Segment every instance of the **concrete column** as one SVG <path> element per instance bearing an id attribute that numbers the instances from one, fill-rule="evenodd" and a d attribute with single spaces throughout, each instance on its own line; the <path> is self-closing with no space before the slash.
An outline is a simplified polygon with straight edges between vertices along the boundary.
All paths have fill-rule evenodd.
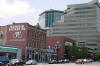
<path id="1" fill-rule="evenodd" d="M 22 50 L 20 49 L 18 49 L 16 57 L 18 59 L 22 59 Z"/>
<path id="2" fill-rule="evenodd" d="M 31 57 L 31 53 L 29 48 L 29 60 Z"/>
<path id="3" fill-rule="evenodd" d="M 42 63 L 43 61 L 43 53 L 41 54 L 42 58 Z"/>
<path id="4" fill-rule="evenodd" d="M 41 61 L 41 51 L 40 53 L 40 63 Z"/>
<path id="5" fill-rule="evenodd" d="M 9 53 L 6 53 L 6 57 L 8 58 L 9 57 Z"/>
<path id="6" fill-rule="evenodd" d="M 34 49 L 34 60 L 36 60 L 35 57 L 35 53 L 36 51 Z"/>
<path id="7" fill-rule="evenodd" d="M 40 51 L 39 55 L 40 59 L 39 57 L 39 62 L 41 62 L 41 53 Z"/>
<path id="8" fill-rule="evenodd" d="M 27 53 L 28 55 L 27 50 L 27 46 L 25 52 L 26 56 L 25 54 L 25 60 L 27 60 Z"/>

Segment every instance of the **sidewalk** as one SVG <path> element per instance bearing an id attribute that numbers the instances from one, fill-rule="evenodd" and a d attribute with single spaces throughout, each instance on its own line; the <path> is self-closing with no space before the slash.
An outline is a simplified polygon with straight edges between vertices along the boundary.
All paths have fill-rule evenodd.
<path id="1" fill-rule="evenodd" d="M 45 63 L 41 62 L 43 63 L 36 63 L 39 65 L 47 65 L 49 63 Z"/>

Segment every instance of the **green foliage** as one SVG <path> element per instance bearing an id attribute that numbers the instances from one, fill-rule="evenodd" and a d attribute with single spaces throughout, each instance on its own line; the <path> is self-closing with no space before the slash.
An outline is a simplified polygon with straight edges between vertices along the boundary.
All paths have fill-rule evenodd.
<path id="1" fill-rule="evenodd" d="M 69 52 L 69 56 L 73 57 L 71 56 L 73 56 L 77 58 L 86 58 L 88 52 L 88 48 L 84 46 L 80 48 L 78 46 L 74 45 L 70 47 Z"/>
<path id="2" fill-rule="evenodd" d="M 95 55 L 95 56 L 97 60 L 100 59 L 100 51 L 97 51 Z"/>
<path id="3" fill-rule="evenodd" d="M 75 45 L 74 45 L 72 46 L 71 46 L 69 51 L 69 55 L 72 56 L 78 57 L 79 55 L 79 47 Z"/>
<path id="4" fill-rule="evenodd" d="M 88 48 L 84 46 L 80 48 L 80 57 L 82 58 L 86 58 L 88 52 Z"/>

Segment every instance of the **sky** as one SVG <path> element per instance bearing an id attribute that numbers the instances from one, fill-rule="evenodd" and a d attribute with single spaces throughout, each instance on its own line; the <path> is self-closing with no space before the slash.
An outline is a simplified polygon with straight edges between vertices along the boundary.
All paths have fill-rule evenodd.
<path id="1" fill-rule="evenodd" d="M 12 24 L 13 22 L 18 23 L 26 22 L 32 25 L 36 25 L 39 21 L 38 22 L 39 16 L 39 14 L 46 10 L 53 9 L 58 10 L 62 10 L 62 11 L 66 9 L 67 7 L 67 5 L 72 4 L 86 3 L 91 1 L 93 0 L 0 0 L 0 26 L 3 26 L 8 24 Z"/>

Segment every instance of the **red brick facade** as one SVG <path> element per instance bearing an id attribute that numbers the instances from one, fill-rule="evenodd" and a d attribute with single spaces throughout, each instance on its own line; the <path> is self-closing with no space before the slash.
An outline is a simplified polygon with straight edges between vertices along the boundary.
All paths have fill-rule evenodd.
<path id="1" fill-rule="evenodd" d="M 5 26 L 0 26 L 0 44 L 5 45 L 6 43 L 6 37 L 7 39 L 6 34 L 7 27 Z"/>
<path id="2" fill-rule="evenodd" d="M 14 23 L 10 25 L 7 25 L 7 40 L 6 44 L 10 46 L 16 46 L 22 48 L 22 56 L 24 59 L 28 57 L 26 57 L 27 51 L 26 47 L 27 49 L 27 47 L 30 48 L 41 48 L 39 49 L 43 48 L 47 48 L 45 47 L 46 41 L 46 31 L 42 29 L 39 28 L 39 26 L 34 26 L 30 25 L 27 23 Z M 31 50 L 30 50 L 27 52 L 31 52 Z"/>
<path id="3" fill-rule="evenodd" d="M 48 46 L 53 46 L 54 47 L 56 43 L 57 45 L 57 41 L 60 41 L 60 47 L 58 51 L 58 56 L 59 58 L 57 59 L 64 59 L 64 54 L 65 42 L 67 41 L 68 42 L 75 43 L 75 41 L 69 38 L 62 36 L 50 36 L 52 37 L 47 37 L 46 42 L 46 48 L 48 48 Z"/>

